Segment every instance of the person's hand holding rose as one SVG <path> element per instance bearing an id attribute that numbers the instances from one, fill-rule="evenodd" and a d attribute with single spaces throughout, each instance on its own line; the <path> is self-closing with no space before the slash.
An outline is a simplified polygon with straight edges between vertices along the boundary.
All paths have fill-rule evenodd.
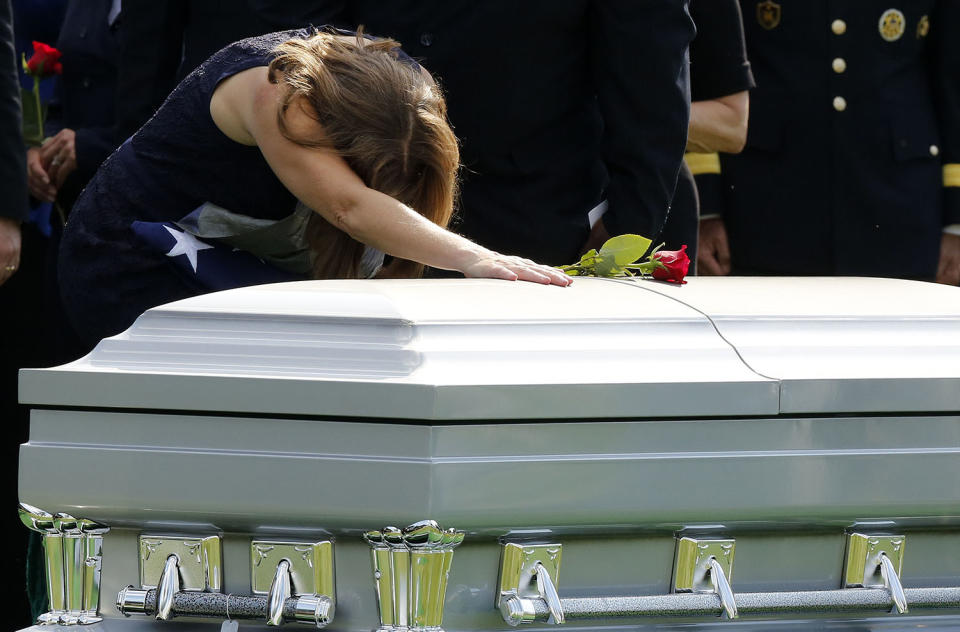
<path id="1" fill-rule="evenodd" d="M 40 159 L 45 168 L 54 188 L 59 190 L 67 176 L 77 168 L 76 147 L 76 134 L 74 130 L 68 128 L 64 128 L 54 136 L 46 141 L 40 148 Z"/>
<path id="2" fill-rule="evenodd" d="M 41 150 L 37 147 L 30 147 L 27 151 L 26 159 L 27 167 L 27 181 L 30 194 L 35 198 L 44 202 L 53 202 L 56 195 L 56 188 L 52 183 L 48 173 L 41 157 Z"/>

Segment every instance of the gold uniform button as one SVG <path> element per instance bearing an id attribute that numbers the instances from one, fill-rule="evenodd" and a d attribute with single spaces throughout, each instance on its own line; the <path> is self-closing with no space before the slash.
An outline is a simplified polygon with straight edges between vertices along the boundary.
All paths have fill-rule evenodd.
<path id="1" fill-rule="evenodd" d="M 832 32 L 836 35 L 841 35 L 846 32 L 847 26 L 845 21 L 841 19 L 837 19 L 832 22 L 831 27 Z"/>
<path id="2" fill-rule="evenodd" d="M 838 96 L 833 99 L 833 106 L 836 111 L 841 112 L 845 110 L 847 106 L 846 100 L 842 96 Z"/>
<path id="3" fill-rule="evenodd" d="M 929 151 L 930 155 L 935 157 L 939 155 L 939 147 L 936 145 L 932 145 L 929 147 Z"/>
<path id="4" fill-rule="evenodd" d="M 832 68 L 834 72 L 839 74 L 845 72 L 847 66 L 846 61 L 842 58 L 837 57 L 832 62 Z"/>

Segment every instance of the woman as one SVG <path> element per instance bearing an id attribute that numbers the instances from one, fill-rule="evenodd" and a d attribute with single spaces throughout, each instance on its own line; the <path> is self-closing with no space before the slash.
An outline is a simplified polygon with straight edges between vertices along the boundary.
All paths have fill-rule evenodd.
<path id="1" fill-rule="evenodd" d="M 302 230 L 275 231 L 265 249 L 296 272 L 305 258 L 295 256 L 299 247 L 307 247 L 312 278 L 355 278 L 376 273 L 369 247 L 395 258 L 381 276 L 416 276 L 424 265 L 458 271 L 465 275 L 568 285 L 570 280 L 559 271 L 519 258 L 499 255 L 443 229 L 452 214 L 459 157 L 455 138 L 446 121 L 444 100 L 428 73 L 399 51 L 397 42 L 329 32 L 294 31 L 270 34 L 233 43 L 210 58 L 177 87 L 153 118 L 110 157 L 79 199 L 66 229 L 61 255 L 61 287 L 69 313 L 79 334 L 90 343 L 123 330 L 146 308 L 203 292 L 172 272 L 168 263 L 177 252 L 186 254 L 197 273 L 197 250 L 210 247 L 189 241 L 207 224 L 229 245 L 231 235 L 241 239 L 271 223 L 297 227 L 296 200 L 312 210 Z M 166 253 L 148 250 L 137 236 L 144 223 L 162 223 L 173 234 L 180 228 L 195 235 L 178 237 L 178 247 Z M 290 256 L 277 256 L 277 232 L 289 236 Z M 246 248 L 259 256 L 256 244 Z"/>

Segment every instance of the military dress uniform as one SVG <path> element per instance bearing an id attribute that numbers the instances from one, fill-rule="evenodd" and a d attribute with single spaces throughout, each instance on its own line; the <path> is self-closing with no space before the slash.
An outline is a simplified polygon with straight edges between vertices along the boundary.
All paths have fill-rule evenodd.
<path id="1" fill-rule="evenodd" d="M 932 279 L 936 273 L 942 231 L 960 221 L 960 0 L 911 0 L 892 7 L 890 0 L 741 0 L 749 56 L 758 87 L 752 92 L 747 147 L 740 155 L 723 156 L 723 220 L 728 230 L 734 273 L 875 275 Z"/>

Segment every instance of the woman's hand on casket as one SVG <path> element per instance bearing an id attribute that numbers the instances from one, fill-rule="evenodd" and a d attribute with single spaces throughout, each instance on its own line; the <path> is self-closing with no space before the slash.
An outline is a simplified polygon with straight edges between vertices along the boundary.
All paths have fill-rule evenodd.
<path id="1" fill-rule="evenodd" d="M 483 278 L 494 278 L 508 280 L 521 280 L 544 284 L 552 284 L 562 286 L 567 286 L 571 284 L 573 279 L 558 269 L 536 263 L 530 260 L 514 256 L 503 255 L 487 250 L 488 254 L 480 256 L 475 262 L 467 265 L 461 270 L 466 277 Z"/>

